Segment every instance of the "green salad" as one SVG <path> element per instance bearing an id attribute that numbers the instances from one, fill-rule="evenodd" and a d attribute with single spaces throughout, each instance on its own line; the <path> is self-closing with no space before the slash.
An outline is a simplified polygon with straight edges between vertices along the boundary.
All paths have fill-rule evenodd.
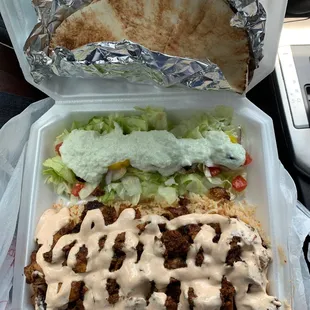
<path id="1" fill-rule="evenodd" d="M 187 119 L 176 121 L 169 119 L 164 109 L 156 108 L 136 108 L 136 112 L 131 115 L 116 113 L 101 117 L 94 117 L 85 124 L 76 122 L 57 137 L 54 143 L 55 156 L 46 160 L 43 164 L 44 168 L 43 173 L 46 178 L 46 182 L 53 185 L 57 194 L 83 200 L 96 196 L 98 200 L 104 203 L 111 203 L 117 200 L 126 200 L 135 205 L 141 201 L 152 200 L 163 201 L 172 204 L 181 196 L 185 196 L 191 193 L 206 195 L 210 188 L 217 187 L 225 188 L 232 198 L 242 194 L 247 186 L 245 166 L 251 163 L 252 159 L 240 143 L 240 134 L 241 128 L 232 123 L 233 112 L 231 108 L 221 106 L 207 113 L 197 113 Z"/>

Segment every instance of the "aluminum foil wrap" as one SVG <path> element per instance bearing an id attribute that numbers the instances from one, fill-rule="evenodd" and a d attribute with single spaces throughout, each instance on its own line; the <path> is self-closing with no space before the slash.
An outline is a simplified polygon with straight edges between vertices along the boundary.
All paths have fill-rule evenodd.
<path id="1" fill-rule="evenodd" d="M 31 73 L 35 82 L 38 83 L 55 75 L 67 77 L 82 77 L 125 78 L 131 82 L 160 85 L 166 87 L 177 85 L 197 89 L 231 89 L 219 67 L 210 61 L 200 61 L 179 57 L 175 57 L 152 51 L 136 43 L 126 40 L 119 42 L 103 42 L 88 44 L 72 51 L 65 48 L 57 48 L 50 50 L 50 38 L 60 24 L 69 16 L 78 10 L 89 4 L 94 0 L 32 0 L 38 16 L 38 22 L 26 42 L 24 49 L 31 68 Z M 227 0 L 232 8 L 236 13 L 231 21 L 231 26 L 246 29 L 248 33 L 250 45 L 252 50 L 249 71 L 249 82 L 263 55 L 263 48 L 265 32 L 266 12 L 259 0 Z"/>

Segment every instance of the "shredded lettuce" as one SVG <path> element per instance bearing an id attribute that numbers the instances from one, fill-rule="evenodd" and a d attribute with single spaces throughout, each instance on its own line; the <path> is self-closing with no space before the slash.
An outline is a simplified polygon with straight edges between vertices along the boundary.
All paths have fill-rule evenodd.
<path id="1" fill-rule="evenodd" d="M 71 185 L 75 183 L 76 179 L 74 173 L 62 162 L 61 157 L 57 156 L 46 160 L 43 164 L 43 165 L 46 169 L 43 170 L 43 175 L 47 177 L 46 178 L 45 182 L 48 184 L 53 184 L 54 186 L 54 190 L 55 190 L 57 194 L 62 195 L 61 194 L 65 193 L 69 194 L 71 190 Z"/>
<path id="2" fill-rule="evenodd" d="M 208 113 L 202 113 L 196 114 L 190 118 L 185 120 L 180 121 L 179 124 L 172 128 L 171 132 L 178 138 L 191 138 L 195 139 L 202 138 L 204 134 L 204 132 L 213 130 L 218 131 L 227 131 L 233 134 L 236 129 L 232 124 L 233 109 L 229 107 L 219 106 L 212 111 Z"/>
<path id="3" fill-rule="evenodd" d="M 176 188 L 170 187 L 159 186 L 158 190 L 158 194 L 160 198 L 161 198 L 169 204 L 171 204 L 178 200 L 178 194 Z"/>

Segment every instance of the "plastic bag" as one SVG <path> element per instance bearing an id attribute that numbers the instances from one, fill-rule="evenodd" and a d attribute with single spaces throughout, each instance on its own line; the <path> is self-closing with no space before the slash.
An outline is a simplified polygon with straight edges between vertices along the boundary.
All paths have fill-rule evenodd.
<path id="1" fill-rule="evenodd" d="M 15 245 L 14 238 L 20 202 L 22 180 L 26 146 L 32 124 L 54 105 L 54 101 L 50 99 L 45 99 L 29 106 L 24 112 L 10 120 L 0 131 L 0 224 L 0 310 L 5 309 L 9 301 L 9 294 L 12 287 L 13 271 L 15 251 Z"/>

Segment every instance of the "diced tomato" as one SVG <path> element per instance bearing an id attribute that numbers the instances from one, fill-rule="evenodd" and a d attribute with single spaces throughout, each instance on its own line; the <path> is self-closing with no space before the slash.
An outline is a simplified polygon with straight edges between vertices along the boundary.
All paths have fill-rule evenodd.
<path id="1" fill-rule="evenodd" d="M 217 167 L 209 167 L 210 173 L 212 177 L 217 176 L 221 171 L 221 169 Z"/>
<path id="2" fill-rule="evenodd" d="M 79 193 L 84 186 L 84 184 L 78 183 L 76 183 L 73 187 L 71 191 L 71 194 L 77 197 L 79 196 Z"/>
<path id="3" fill-rule="evenodd" d="M 60 156 L 61 156 L 60 151 L 60 147 L 62 146 L 63 142 L 60 143 L 55 146 L 55 152 Z"/>
<path id="4" fill-rule="evenodd" d="M 238 192 L 241 192 L 246 189 L 247 185 L 247 182 L 243 177 L 239 175 L 240 176 L 237 176 L 233 179 L 232 184 L 233 188 Z"/>
<path id="5" fill-rule="evenodd" d="M 246 158 L 244 164 L 244 166 L 249 165 L 253 160 L 249 153 L 247 151 L 246 153 Z"/>

